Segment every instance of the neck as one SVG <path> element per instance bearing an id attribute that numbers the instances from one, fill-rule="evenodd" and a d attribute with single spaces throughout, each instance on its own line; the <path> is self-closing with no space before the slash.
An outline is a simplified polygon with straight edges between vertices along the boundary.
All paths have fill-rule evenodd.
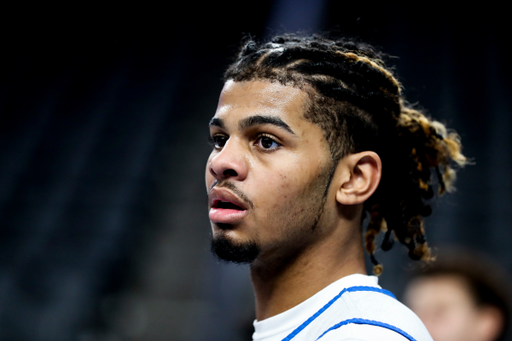
<path id="1" fill-rule="evenodd" d="M 330 236 L 300 252 L 296 255 L 287 259 L 256 262 L 251 265 L 251 277 L 255 293 L 256 305 L 256 320 L 262 320 L 283 312 L 295 306 L 309 298 L 330 284 L 343 277 L 357 273 L 366 274 L 363 250 L 360 235 L 360 228 L 355 227 L 353 231 L 358 231 L 349 237 L 341 238 Z"/>

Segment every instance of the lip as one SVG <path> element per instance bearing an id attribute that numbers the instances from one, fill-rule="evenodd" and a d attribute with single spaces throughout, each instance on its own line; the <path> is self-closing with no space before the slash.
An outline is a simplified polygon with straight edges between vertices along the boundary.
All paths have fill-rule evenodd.
<path id="1" fill-rule="evenodd" d="M 228 224 L 235 224 L 240 222 L 248 213 L 248 208 L 246 204 L 232 192 L 223 188 L 215 188 L 210 191 L 208 196 L 209 200 L 209 218 L 213 223 Z M 222 203 L 235 205 L 241 209 L 226 207 L 219 207 Z"/>

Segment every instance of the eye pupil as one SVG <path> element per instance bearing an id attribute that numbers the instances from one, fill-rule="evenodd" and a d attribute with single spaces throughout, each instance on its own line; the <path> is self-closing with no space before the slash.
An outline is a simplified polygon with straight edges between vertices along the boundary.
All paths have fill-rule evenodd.
<path id="1" fill-rule="evenodd" d="M 223 136 L 214 136 L 213 138 L 214 144 L 216 148 L 220 148 L 224 147 L 225 144 L 227 140 L 227 137 Z"/>
<path id="2" fill-rule="evenodd" d="M 271 139 L 267 137 L 262 137 L 261 140 L 261 145 L 265 148 L 271 148 L 274 141 Z"/>

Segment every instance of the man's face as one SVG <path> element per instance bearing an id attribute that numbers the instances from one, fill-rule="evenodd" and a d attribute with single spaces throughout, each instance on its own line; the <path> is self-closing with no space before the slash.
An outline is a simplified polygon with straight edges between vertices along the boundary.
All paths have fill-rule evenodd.
<path id="1" fill-rule="evenodd" d="M 488 339 L 483 337 L 480 329 L 482 315 L 479 308 L 476 305 L 466 282 L 460 277 L 453 275 L 443 275 L 431 277 L 420 278 L 412 282 L 406 291 L 405 300 L 406 304 L 413 310 L 424 323 L 434 340 L 439 341 L 482 341 Z"/>
<path id="2" fill-rule="evenodd" d="M 210 123 L 210 135 L 215 145 L 206 165 L 206 183 L 209 201 L 209 216 L 212 226 L 213 242 L 220 246 L 216 253 L 222 258 L 234 261 L 248 262 L 291 257 L 315 241 L 321 234 L 322 213 L 333 167 L 328 145 L 320 128 L 303 117 L 307 94 L 299 89 L 274 83 L 261 81 L 239 82 L 228 81 L 223 88 L 216 113 Z M 246 255 L 223 250 L 226 246 L 245 251 Z"/>

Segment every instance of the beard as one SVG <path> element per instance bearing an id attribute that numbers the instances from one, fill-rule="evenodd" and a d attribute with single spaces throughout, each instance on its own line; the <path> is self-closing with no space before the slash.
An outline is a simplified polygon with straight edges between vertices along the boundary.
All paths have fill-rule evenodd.
<path id="1" fill-rule="evenodd" d="M 276 243 L 261 245 L 254 240 L 250 240 L 238 243 L 222 232 L 211 238 L 211 253 L 220 260 L 234 263 L 255 265 L 256 260 L 264 262 L 261 264 L 268 264 L 273 259 L 279 259 L 283 262 L 297 253 L 298 249 L 305 247 L 304 243 L 312 233 L 315 233 L 322 216 L 328 192 L 336 167 L 333 163 L 323 169 L 319 175 L 300 192 L 292 204 L 284 206 L 284 210 L 275 212 L 273 219 L 269 218 L 268 223 L 275 226 L 283 226 L 283 221 L 287 222 L 287 227 L 282 230 L 288 230 L 285 240 L 281 240 Z M 229 229 L 229 227 L 218 223 L 220 230 Z M 271 250 L 272 258 L 267 257 L 269 248 Z M 294 205 L 297 201 L 301 203 L 298 208 Z"/>
<path id="2" fill-rule="evenodd" d="M 306 215 L 300 217 L 299 221 L 303 222 L 300 227 L 296 226 L 294 217 L 300 216 L 295 211 L 289 212 L 285 212 L 275 215 L 279 218 L 290 217 L 286 220 L 293 223 L 286 226 L 280 235 L 286 234 L 286 238 L 261 245 L 254 240 L 236 241 L 229 237 L 222 231 L 211 238 L 211 251 L 218 259 L 222 261 L 240 264 L 248 264 L 255 265 L 257 260 L 263 264 L 273 263 L 272 259 L 277 262 L 287 262 L 287 259 L 294 256 L 300 248 L 304 247 L 309 235 L 314 234 L 322 215 L 326 196 L 322 196 L 323 188 L 317 191 L 314 204 L 313 202 Z M 281 218 L 276 222 L 269 218 L 271 224 L 275 226 L 281 226 L 283 222 Z M 272 256 L 268 259 L 269 251 Z M 261 246 L 265 246 L 263 252 Z M 220 227 L 221 230 L 227 227 Z"/>
<path id="3" fill-rule="evenodd" d="M 223 261 L 236 263 L 241 264 L 249 264 L 256 260 L 260 253 L 260 249 L 258 245 L 253 241 L 248 242 L 243 244 L 236 244 L 231 240 L 224 235 L 221 235 L 211 239 L 211 250 L 214 255 L 219 259 Z"/>

